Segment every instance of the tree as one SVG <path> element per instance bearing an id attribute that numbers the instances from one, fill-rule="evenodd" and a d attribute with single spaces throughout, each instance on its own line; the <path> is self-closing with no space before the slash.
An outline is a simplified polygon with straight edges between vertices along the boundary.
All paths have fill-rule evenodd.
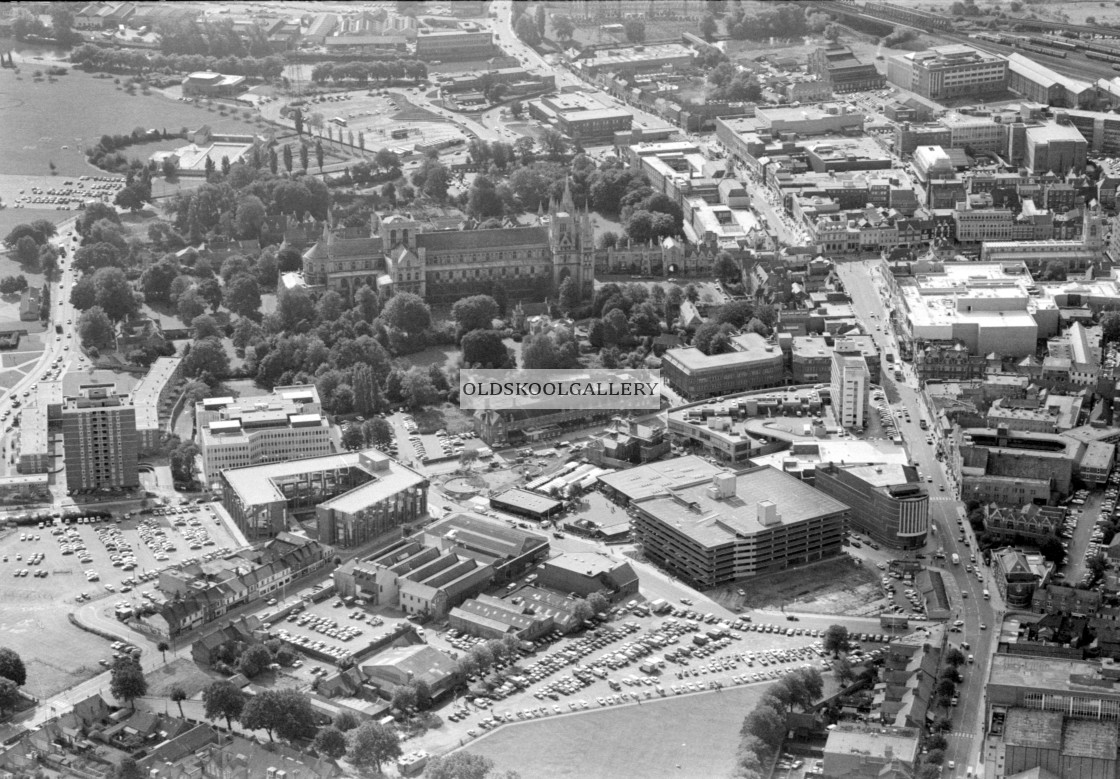
<path id="1" fill-rule="evenodd" d="M 352 425 L 343 430 L 341 437 L 341 444 L 343 448 L 349 451 L 355 451 L 361 449 L 365 446 L 365 436 L 360 426 Z"/>
<path id="2" fill-rule="evenodd" d="M 846 650 L 848 646 L 849 636 L 849 631 L 844 625 L 835 624 L 828 627 L 823 638 L 823 647 L 826 652 L 832 652 L 835 657 L 839 657 L 839 653 Z"/>
<path id="3" fill-rule="evenodd" d="M 207 313 L 194 318 L 191 323 L 192 338 L 196 340 L 201 340 L 207 338 L 222 338 L 224 334 L 213 317 Z"/>
<path id="4" fill-rule="evenodd" d="M 274 733 L 289 741 L 312 737 L 315 732 L 315 715 L 307 696 L 291 689 L 268 689 L 254 696 L 247 702 L 241 715 L 241 722 L 244 727 L 251 730 L 265 730 L 272 742 Z"/>
<path id="5" fill-rule="evenodd" d="M 716 261 L 715 272 L 716 277 L 726 284 L 739 284 L 742 280 L 742 272 L 738 262 L 727 252 L 721 252 L 718 256 Z"/>
<path id="6" fill-rule="evenodd" d="M 402 331 L 411 335 L 419 334 L 428 328 L 431 323 L 430 309 L 426 303 L 417 295 L 405 292 L 394 295 L 385 306 L 382 312 L 382 317 L 390 326 Z"/>
<path id="7" fill-rule="evenodd" d="M 114 779 L 142 779 L 148 776 L 148 772 L 141 768 L 135 759 L 130 756 L 125 756 L 118 765 L 114 773 Z"/>
<path id="8" fill-rule="evenodd" d="M 238 671 L 250 679 L 255 677 L 267 669 L 272 662 L 272 656 L 268 649 L 262 644 L 254 644 L 243 651 L 238 661 Z"/>
<path id="9" fill-rule="evenodd" d="M 0 647 L 0 678 L 9 679 L 18 686 L 22 686 L 26 684 L 27 675 L 25 666 L 20 655 L 10 648 L 4 647 Z"/>
<path id="10" fill-rule="evenodd" d="M 838 41 L 841 36 L 843 31 L 841 26 L 835 23 L 828 23 L 824 29 L 823 34 L 826 39 L 832 42 Z"/>
<path id="11" fill-rule="evenodd" d="M 204 713 L 207 718 L 213 720 L 219 717 L 224 718 L 227 724 L 227 730 L 232 728 L 231 721 L 240 718 L 245 706 L 245 696 L 241 689 L 226 680 L 219 680 L 212 683 L 203 690 Z"/>
<path id="12" fill-rule="evenodd" d="M 463 337 L 460 345 L 463 353 L 463 360 L 465 365 L 470 366 L 496 368 L 510 367 L 512 360 L 510 352 L 504 343 L 501 335 L 498 331 L 490 330 L 473 330 Z"/>
<path id="13" fill-rule="evenodd" d="M 146 268 L 140 278 L 140 287 L 146 300 L 150 302 L 169 302 L 170 286 L 178 274 L 178 267 L 169 260 L 161 260 Z"/>
<path id="14" fill-rule="evenodd" d="M 958 668 L 966 662 L 965 655 L 958 648 L 954 647 L 949 649 L 945 656 L 945 663 L 949 666 L 955 669 Z"/>
<path id="15" fill-rule="evenodd" d="M 530 14 L 524 14 L 515 22 L 514 30 L 517 36 L 525 43 L 531 47 L 535 47 L 540 44 L 541 38 L 536 25 Z"/>
<path id="16" fill-rule="evenodd" d="M 83 312 L 78 322 L 78 334 L 83 346 L 101 349 L 110 347 L 114 341 L 115 335 L 115 330 L 112 322 L 103 309 L 98 306 L 94 306 Z"/>
<path id="17" fill-rule="evenodd" d="M 569 41 L 573 38 L 575 30 L 575 25 L 572 19 L 567 16 L 558 16 L 554 15 L 552 18 L 553 31 L 557 39 L 563 41 Z"/>
<path id="18" fill-rule="evenodd" d="M 419 410 L 436 402 L 438 396 L 435 388 L 428 373 L 417 367 L 412 369 L 405 375 L 402 385 L 402 390 L 405 400 L 412 409 Z"/>
<path id="19" fill-rule="evenodd" d="M 365 439 L 368 444 L 383 449 L 387 447 L 392 443 L 394 436 L 392 427 L 383 417 L 375 417 L 363 423 L 362 428 Z"/>
<path id="20" fill-rule="evenodd" d="M 702 37 L 707 41 L 713 40 L 718 31 L 718 23 L 714 15 L 707 13 L 701 19 L 699 30 Z"/>
<path id="21" fill-rule="evenodd" d="M 195 460 L 200 451 L 197 445 L 191 441 L 182 441 L 170 453 L 170 465 L 173 479 L 178 482 L 194 482 Z"/>
<path id="22" fill-rule="evenodd" d="M 772 751 L 777 750 L 785 738 L 787 721 L 785 715 L 773 706 L 761 702 L 746 716 L 740 734 L 755 736 Z"/>
<path id="23" fill-rule="evenodd" d="M 307 145 L 304 143 L 299 146 L 299 156 L 302 172 L 307 172 L 309 165 L 309 157 L 310 153 Z"/>
<path id="24" fill-rule="evenodd" d="M 851 683 L 855 678 L 855 672 L 850 662 L 845 658 L 836 658 L 832 664 L 832 669 L 835 674 L 838 681 L 845 686 Z"/>
<path id="25" fill-rule="evenodd" d="M 347 759 L 355 766 L 361 769 L 373 769 L 379 773 L 383 762 L 399 757 L 402 752 L 396 732 L 376 722 L 368 722 L 347 734 Z"/>
<path id="26" fill-rule="evenodd" d="M 355 715 L 347 711 L 343 711 L 336 715 L 332 723 L 335 728 L 344 733 L 357 728 L 360 723 Z"/>
<path id="27" fill-rule="evenodd" d="M 142 670 L 136 660 L 130 657 L 124 657 L 116 662 L 111 670 L 110 689 L 111 694 L 119 700 L 128 702 L 132 708 L 135 708 L 134 703 L 135 699 L 144 696 L 147 692 L 147 683 Z"/>
<path id="28" fill-rule="evenodd" d="M 493 762 L 488 758 L 467 752 L 458 751 L 441 757 L 431 758 L 426 766 L 424 775 L 425 779 L 487 779 L 494 767 Z"/>
<path id="29" fill-rule="evenodd" d="M 185 324 L 189 324 L 194 318 L 203 314 L 206 310 L 206 306 L 205 302 L 198 293 L 197 288 L 191 288 L 179 296 L 176 307 L 178 318 Z"/>
<path id="30" fill-rule="evenodd" d="M 407 685 L 400 685 L 394 691 L 391 700 L 392 707 L 400 711 L 405 712 L 409 710 L 415 709 L 417 699 L 415 689 Z"/>
<path id="31" fill-rule="evenodd" d="M 259 312 L 261 304 L 260 288 L 257 283 L 250 275 L 240 275 L 232 281 L 226 289 L 225 302 L 230 311 L 244 317 L 251 317 Z"/>
<path id="32" fill-rule="evenodd" d="M 118 321 L 128 319 L 139 311 L 139 303 L 136 298 L 131 285 L 123 271 L 118 268 L 100 268 L 93 276 L 92 280 L 95 293 L 96 305 L 102 308 L 112 321 Z"/>
<path id="33" fill-rule="evenodd" d="M 1105 344 L 1120 341 L 1120 312 L 1112 311 L 1102 315 L 1100 322 L 1102 329 L 1102 339 Z"/>
<path id="34" fill-rule="evenodd" d="M 283 162 L 286 172 L 290 175 L 293 169 L 293 159 L 291 146 L 289 144 L 285 144 L 282 150 L 282 156 Z"/>
<path id="35" fill-rule="evenodd" d="M 646 33 L 644 20 L 637 18 L 632 18 L 624 20 L 623 25 L 624 31 L 627 41 L 633 43 L 639 43 L 644 42 Z"/>
<path id="36" fill-rule="evenodd" d="M 188 698 L 186 691 L 176 683 L 169 691 L 168 696 L 171 701 L 175 702 L 178 706 L 181 718 L 184 717 L 182 706 L 182 701 Z"/>
<path id="37" fill-rule="evenodd" d="M 1095 579 L 1101 578 L 1107 570 L 1109 566 L 1108 558 L 1104 554 L 1099 552 L 1087 561 L 1087 566 L 1089 571 Z"/>
<path id="38" fill-rule="evenodd" d="M 451 315 L 459 327 L 460 332 L 465 334 L 475 330 L 490 330 L 493 326 L 493 320 L 499 316 L 499 312 L 497 304 L 492 297 L 485 295 L 476 295 L 458 300 L 452 306 Z"/>
<path id="39" fill-rule="evenodd" d="M 319 729 L 311 747 L 321 754 L 334 759 L 338 759 L 346 753 L 347 746 L 345 734 L 335 726 L 327 726 Z"/>
<path id="40" fill-rule="evenodd" d="M 315 148 L 316 161 L 320 172 L 322 174 L 325 155 L 321 140 L 316 139 Z"/>
<path id="41" fill-rule="evenodd" d="M 205 373 L 216 379 L 226 377 L 229 372 L 229 358 L 220 340 L 215 338 L 208 338 L 203 340 L 192 342 L 190 350 L 183 359 L 183 374 L 189 378 L 198 378 Z"/>

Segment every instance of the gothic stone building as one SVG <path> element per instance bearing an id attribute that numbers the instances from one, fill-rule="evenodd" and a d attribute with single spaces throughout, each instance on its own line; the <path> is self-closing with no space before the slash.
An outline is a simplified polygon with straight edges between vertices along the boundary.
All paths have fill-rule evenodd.
<path id="1" fill-rule="evenodd" d="M 589 214 L 576 210 L 568 189 L 561 200 L 551 202 L 548 213 L 541 215 L 539 226 L 451 231 L 430 231 L 420 222 L 400 214 L 372 219 L 369 228 L 323 228 L 321 237 L 303 255 L 304 280 L 311 286 L 324 286 L 349 295 L 365 284 L 389 295 L 397 291 L 413 292 L 435 305 L 448 305 L 458 299 L 475 294 L 491 294 L 495 284 L 503 287 L 509 299 L 541 300 L 556 293 L 565 278 L 573 278 L 581 297 L 588 298 L 592 295 L 595 257 L 593 228 Z"/>

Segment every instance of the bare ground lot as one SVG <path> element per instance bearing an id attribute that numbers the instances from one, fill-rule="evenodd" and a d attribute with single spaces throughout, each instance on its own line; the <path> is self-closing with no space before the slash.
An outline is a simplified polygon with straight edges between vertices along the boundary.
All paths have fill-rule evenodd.
<path id="1" fill-rule="evenodd" d="M 579 777 L 583 779 L 653 779 L 660 776 L 684 779 L 729 776 L 735 765 L 735 749 L 742 720 L 767 689 L 767 684 L 740 688 L 729 688 L 717 693 L 704 693 L 504 727 L 467 747 L 469 751 L 492 759 L 499 770 L 518 770 L 523 776 L 558 777 Z"/>
<path id="2" fill-rule="evenodd" d="M 787 573 L 780 573 L 754 580 L 742 587 L 745 595 L 739 595 L 737 586 L 723 587 L 704 593 L 721 605 L 733 611 L 783 608 L 788 611 L 856 616 L 877 615 L 882 599 L 877 574 L 873 569 L 856 564 L 846 555 L 840 558 L 821 563 L 805 570 L 804 575 L 791 576 Z"/>

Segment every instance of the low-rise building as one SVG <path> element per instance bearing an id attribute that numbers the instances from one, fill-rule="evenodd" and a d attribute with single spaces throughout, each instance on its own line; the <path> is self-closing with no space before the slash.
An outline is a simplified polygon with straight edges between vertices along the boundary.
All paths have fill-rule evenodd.
<path id="1" fill-rule="evenodd" d="M 297 514 L 316 515 L 318 538 L 326 543 L 347 547 L 360 545 L 427 514 L 427 479 L 375 449 L 229 469 L 222 472 L 220 479 L 223 505 L 245 535 L 251 539 L 274 535 L 288 527 L 290 516 Z"/>
<path id="2" fill-rule="evenodd" d="M 197 96 L 212 97 L 229 97 L 237 94 L 245 90 L 246 80 L 245 76 L 237 75 L 229 75 L 206 71 L 190 73 L 184 78 L 181 85 L 183 95 L 187 97 Z"/>
<path id="3" fill-rule="evenodd" d="M 613 600 L 618 601 L 637 594 L 639 581 L 633 567 L 627 562 L 599 552 L 583 552 L 579 553 L 564 553 L 547 561 L 540 567 L 538 584 L 562 592 L 574 593 L 584 598 L 594 592 L 604 592 Z"/>
<path id="4" fill-rule="evenodd" d="M 731 339 L 733 351 L 715 355 L 707 355 L 694 347 L 667 350 L 663 356 L 662 373 L 666 382 L 685 397 L 691 399 L 728 395 L 750 390 L 778 386 L 784 382 L 784 362 L 781 350 L 753 331 Z"/>
<path id="5" fill-rule="evenodd" d="M 415 42 L 417 58 L 430 63 L 435 61 L 472 60 L 482 61 L 492 56 L 496 50 L 491 30 L 478 28 L 451 30 L 434 29 L 425 27 L 418 29 Z"/>
<path id="6" fill-rule="evenodd" d="M 836 43 L 831 43 L 817 49 L 809 55 L 808 70 L 815 74 L 829 85 L 834 92 L 841 93 L 882 89 L 886 80 L 873 63 L 861 63 L 849 47 Z"/>
<path id="7" fill-rule="evenodd" d="M 1004 601 L 1010 609 L 1026 609 L 1030 607 L 1036 587 L 1045 585 L 1053 568 L 1041 555 L 1029 555 L 1009 546 L 995 551 L 992 555 L 992 565 L 993 579 Z"/>

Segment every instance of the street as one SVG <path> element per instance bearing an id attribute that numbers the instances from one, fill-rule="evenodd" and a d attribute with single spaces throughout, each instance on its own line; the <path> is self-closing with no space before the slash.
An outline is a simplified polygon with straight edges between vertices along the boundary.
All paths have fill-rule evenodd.
<path id="1" fill-rule="evenodd" d="M 965 622 L 962 632 L 953 634 L 950 643 L 958 646 L 962 639 L 970 642 L 976 663 L 962 667 L 964 681 L 960 688 L 958 706 L 951 709 L 953 727 L 945 757 L 957 765 L 955 775 L 964 776 L 966 767 L 979 765 L 982 745 L 983 690 L 995 644 L 993 634 L 998 631 L 1003 610 L 999 603 L 999 593 L 994 584 L 988 585 L 988 574 L 984 572 L 984 581 L 966 571 L 966 564 L 977 545 L 968 521 L 963 523 L 963 530 L 958 530 L 957 521 L 964 507 L 955 499 L 956 489 L 943 464 L 936 457 L 936 439 L 932 446 L 926 442 L 927 432 L 920 427 L 921 420 L 930 418 L 911 370 L 905 370 L 906 382 L 897 382 L 884 371 L 883 382 L 893 386 L 899 397 L 897 408 L 910 410 L 910 421 L 900 414 L 897 420 L 910 457 L 923 476 L 932 476 L 934 481 L 925 483 L 930 493 L 931 534 L 923 551 L 930 563 L 940 563 L 956 618 Z M 877 323 L 889 321 L 890 301 L 880 294 L 881 284 L 877 278 L 878 260 L 840 264 L 839 271 L 857 316 L 867 331 L 874 333 Z M 876 335 L 885 351 L 900 354 L 892 332 Z M 944 562 L 932 559 L 938 548 L 943 548 L 946 556 Z M 960 555 L 961 565 L 952 565 L 949 561 L 954 553 Z M 983 593 L 987 587 L 993 600 L 984 600 Z M 982 560 L 978 557 L 977 572 L 983 569 Z M 958 540 L 963 534 L 965 543 Z"/>

